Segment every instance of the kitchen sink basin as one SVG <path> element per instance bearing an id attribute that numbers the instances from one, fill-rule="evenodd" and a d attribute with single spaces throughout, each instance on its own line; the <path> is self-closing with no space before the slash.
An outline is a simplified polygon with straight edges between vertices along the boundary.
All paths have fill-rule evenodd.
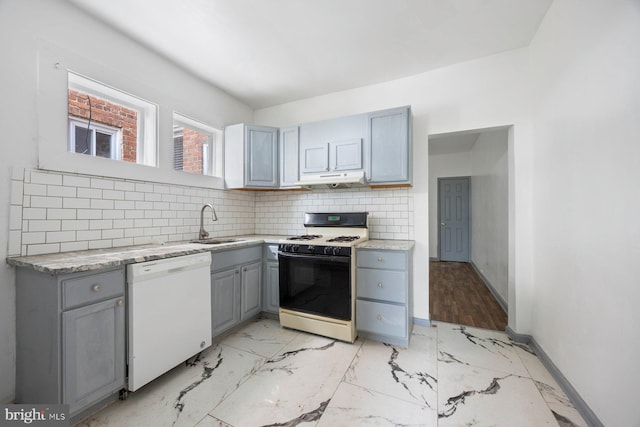
<path id="1" fill-rule="evenodd" d="M 239 241 L 239 239 L 227 238 L 211 238 L 207 239 L 197 240 L 192 240 L 191 243 L 197 243 L 209 245 L 213 245 L 229 243 L 235 242 Z"/>

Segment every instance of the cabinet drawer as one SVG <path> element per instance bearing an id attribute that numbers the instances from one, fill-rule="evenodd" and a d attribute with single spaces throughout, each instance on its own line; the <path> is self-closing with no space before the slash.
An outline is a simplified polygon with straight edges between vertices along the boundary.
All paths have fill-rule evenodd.
<path id="1" fill-rule="evenodd" d="M 270 261 L 277 261 L 278 259 L 278 246 L 279 245 L 275 244 L 264 245 L 264 254 L 265 260 Z"/>
<path id="2" fill-rule="evenodd" d="M 125 283 L 124 274 L 124 269 L 119 270 L 115 270 L 66 279 L 62 281 L 62 292 L 63 310 L 73 307 L 100 301 L 120 295 L 124 294 Z"/>
<path id="3" fill-rule="evenodd" d="M 239 249 L 217 252 L 212 252 L 212 263 L 211 267 L 212 271 L 219 271 L 237 265 L 250 263 L 254 261 L 258 261 L 262 259 L 262 249 L 261 245 Z"/>
<path id="4" fill-rule="evenodd" d="M 406 252 L 398 251 L 388 251 L 366 250 L 359 250 L 357 253 L 357 266 L 362 267 L 388 269 L 406 270 L 407 266 L 407 256 Z"/>
<path id="5" fill-rule="evenodd" d="M 385 270 L 358 268 L 356 273 L 357 291 L 357 297 L 359 297 L 404 303 L 408 301 L 406 292 L 407 286 L 407 274 L 405 271 Z"/>
<path id="6" fill-rule="evenodd" d="M 407 328 L 407 320 L 406 307 L 402 306 L 361 300 L 360 300 L 356 300 L 356 328 L 359 330 L 379 334 L 401 337 L 405 337 Z"/>

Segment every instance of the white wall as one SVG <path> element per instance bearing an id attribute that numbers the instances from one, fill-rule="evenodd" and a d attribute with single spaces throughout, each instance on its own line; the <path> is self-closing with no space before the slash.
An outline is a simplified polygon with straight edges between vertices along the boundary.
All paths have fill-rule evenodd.
<path id="1" fill-rule="evenodd" d="M 252 120 L 253 114 L 250 108 L 180 69 L 174 65 L 77 10 L 66 1 L 56 0 L 1 0 L 0 5 L 0 52 L 2 56 L 0 110 L 3 128 L 2 141 L 3 154 L 0 158 L 0 200 L 4 210 L 0 218 L 0 241 L 8 242 L 12 171 L 13 167 L 32 169 L 38 166 L 38 142 L 54 138 L 55 143 L 60 143 L 58 135 L 45 134 L 39 125 L 51 120 L 52 115 L 66 117 L 65 104 L 54 110 L 37 113 L 39 104 L 38 81 L 39 46 L 61 46 L 65 53 L 72 52 L 74 59 L 108 79 L 114 76 L 134 92 L 139 88 L 147 99 L 158 104 L 160 109 L 160 156 L 161 166 L 170 168 L 171 148 L 171 113 L 174 109 L 198 119 L 217 125 Z M 15 380 L 15 293 L 13 269 L 1 262 L 0 267 L 0 402 L 13 400 Z M 7 256 L 6 244 L 0 247 L 0 260 Z M 40 86 L 40 93 L 46 93 L 55 88 Z"/>
<path id="2" fill-rule="evenodd" d="M 515 196 L 509 198 L 510 249 L 509 266 L 509 321 L 512 328 L 520 333 L 530 333 L 531 257 L 531 236 L 530 221 L 532 132 L 530 119 L 529 60 L 527 49 L 520 49 L 439 69 L 403 79 L 303 100 L 255 111 L 255 121 L 260 124 L 282 126 L 325 119 L 410 104 L 413 112 L 414 176 L 412 191 L 414 203 L 414 227 L 416 246 L 414 252 L 414 316 L 428 319 L 429 198 L 428 135 L 474 129 L 479 129 L 514 124 L 509 150 L 509 162 L 516 172 L 509 180 L 510 192 Z"/>
<path id="3" fill-rule="evenodd" d="M 508 163 L 507 155 L 508 135 L 507 129 L 483 132 L 479 135 L 470 153 L 471 165 L 471 260 L 505 302 L 508 301 Z"/>
<path id="4" fill-rule="evenodd" d="M 640 128 L 640 3 L 636 0 L 597 1 L 561 0 L 552 4 L 531 46 L 531 60 L 535 77 L 534 216 L 534 254 L 533 333 L 536 339 L 603 423 L 608 426 L 640 426 L 640 407 L 637 396 L 640 373 L 638 358 L 640 351 L 639 313 L 640 289 Z"/>
<path id="5" fill-rule="evenodd" d="M 434 258 L 439 258 L 438 245 L 438 178 L 453 177 L 465 177 L 471 175 L 471 162 L 470 151 L 456 153 L 429 155 L 428 159 L 429 177 L 429 257 Z"/>

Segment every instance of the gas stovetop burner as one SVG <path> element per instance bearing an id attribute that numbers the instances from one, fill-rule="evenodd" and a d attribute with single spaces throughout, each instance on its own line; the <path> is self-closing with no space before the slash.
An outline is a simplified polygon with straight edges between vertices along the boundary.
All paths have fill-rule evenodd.
<path id="1" fill-rule="evenodd" d="M 351 242 L 356 240 L 360 238 L 360 236 L 340 236 L 327 240 L 327 242 Z"/>
<path id="2" fill-rule="evenodd" d="M 294 236 L 287 238 L 287 240 L 300 241 L 307 241 L 317 239 L 323 237 L 320 235 L 301 235 L 299 236 Z"/>

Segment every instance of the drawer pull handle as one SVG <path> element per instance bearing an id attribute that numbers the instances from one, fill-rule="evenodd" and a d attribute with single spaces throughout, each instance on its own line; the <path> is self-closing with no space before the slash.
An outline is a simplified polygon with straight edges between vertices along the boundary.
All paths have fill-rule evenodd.
<path id="1" fill-rule="evenodd" d="M 383 260 L 383 258 L 382 257 L 378 257 L 377 260 L 378 262 L 382 262 Z"/>
<path id="2" fill-rule="evenodd" d="M 377 285 L 380 289 L 381 287 L 382 289 L 383 285 L 382 283 L 378 283 Z"/>
<path id="3" fill-rule="evenodd" d="M 101 287 L 100 284 L 94 284 L 91 288 L 93 292 L 97 292 L 101 291 Z"/>
<path id="4" fill-rule="evenodd" d="M 117 306 L 122 307 L 124 305 L 124 301 L 123 299 L 119 299 L 117 302 Z"/>
<path id="5" fill-rule="evenodd" d="M 382 320 L 382 316 L 378 314 L 376 317 L 377 320 L 381 321 Z"/>

